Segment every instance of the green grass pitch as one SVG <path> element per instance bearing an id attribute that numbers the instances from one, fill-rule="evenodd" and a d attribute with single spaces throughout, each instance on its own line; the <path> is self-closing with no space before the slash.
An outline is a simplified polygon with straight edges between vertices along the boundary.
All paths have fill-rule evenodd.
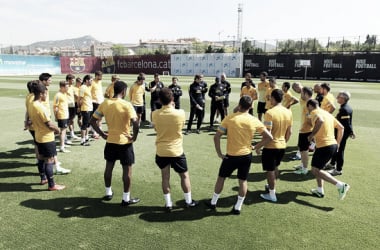
<path id="1" fill-rule="evenodd" d="M 350 103 L 354 110 L 354 130 L 357 136 L 355 140 L 349 139 L 346 151 L 344 174 L 337 178 L 350 184 L 351 188 L 345 200 L 339 202 L 336 188 L 329 184 L 325 185 L 325 198 L 321 199 L 311 196 L 310 189 L 315 187 L 316 183 L 310 172 L 307 176 L 297 176 L 292 173 L 293 167 L 299 163 L 287 159 L 295 152 L 299 125 L 299 106 L 293 107 L 294 121 L 293 133 L 283 162 L 280 167 L 281 175 L 276 187 L 278 199 L 276 204 L 263 201 L 258 195 L 263 192 L 265 178 L 258 155 L 254 157 L 248 181 L 249 191 L 239 217 L 228 213 L 236 200 L 237 190 L 236 174 L 226 181 L 216 213 L 206 210 L 203 202 L 211 197 L 220 162 L 214 150 L 213 133 L 204 130 L 200 135 L 192 134 L 184 137 L 184 149 L 187 156 L 192 186 L 193 198 L 200 201 L 200 205 L 192 210 L 183 208 L 184 200 L 178 176 L 172 171 L 171 185 L 173 201 L 176 207 L 171 214 L 163 211 L 164 201 L 162 193 L 160 172 L 154 163 L 155 149 L 155 131 L 146 125 L 134 145 L 137 164 L 133 166 L 132 196 L 141 198 L 141 203 L 125 208 L 120 207 L 122 192 L 121 167 L 116 163 L 113 178 L 114 199 L 108 203 L 100 200 L 104 194 L 103 171 L 105 164 L 103 157 L 104 140 L 100 139 L 91 143 L 91 147 L 72 146 L 67 154 L 57 153 L 63 167 L 72 169 L 72 174 L 56 176 L 56 183 L 67 185 L 67 189 L 59 192 L 50 192 L 40 185 L 32 147 L 30 134 L 22 129 L 25 109 L 26 82 L 38 76 L 0 76 L 0 129 L 1 133 L 0 156 L 0 249 L 223 249 L 378 249 L 380 225 L 379 179 L 380 85 L 375 83 L 331 82 L 333 94 L 341 90 L 349 90 L 352 95 Z M 193 77 L 178 77 L 184 92 L 181 103 L 188 116 L 189 110 L 188 86 L 192 81 Z M 238 102 L 241 79 L 229 78 L 233 86 L 230 111 Z M 51 101 L 58 88 L 58 81 L 64 79 L 64 75 L 53 76 L 53 83 L 50 89 Z M 121 79 L 131 85 L 137 77 L 133 75 L 121 75 Z M 204 127 L 209 125 L 209 100 L 208 98 Z M 103 75 L 104 90 L 110 82 L 110 75 Z M 161 76 L 165 86 L 170 84 L 170 76 Z M 312 86 L 315 81 L 303 81 L 303 85 Z M 205 78 L 210 86 L 213 78 Z M 147 82 L 154 78 L 147 75 Z"/>

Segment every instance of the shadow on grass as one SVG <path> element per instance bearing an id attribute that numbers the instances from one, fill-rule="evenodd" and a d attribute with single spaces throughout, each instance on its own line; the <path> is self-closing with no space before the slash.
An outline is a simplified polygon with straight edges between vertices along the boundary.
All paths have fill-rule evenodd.
<path id="1" fill-rule="evenodd" d="M 14 169 L 22 167 L 26 167 L 35 166 L 37 165 L 34 163 L 25 162 L 19 161 L 15 161 L 11 160 L 13 161 L 4 161 L 0 162 L 0 170 L 9 169 Z M 6 158 L 5 160 L 7 160 Z"/>
<path id="2" fill-rule="evenodd" d="M 21 158 L 26 159 L 30 159 L 35 158 L 34 151 L 33 149 L 29 148 L 21 147 L 23 148 L 18 148 L 16 149 L 3 152 L 0 152 L 0 159 L 12 159 L 12 160 L 16 158 L 18 159 Z"/>
<path id="3" fill-rule="evenodd" d="M 176 206 L 174 206 L 172 211 L 169 213 L 162 208 L 158 211 L 151 211 L 143 213 L 138 217 L 141 219 L 150 222 L 162 222 L 185 221 L 190 221 L 199 220 L 211 216 L 234 216 L 232 213 L 224 211 L 220 212 L 216 210 L 210 210 L 205 204 L 206 201 L 209 201 L 209 199 L 199 200 L 199 205 L 196 207 L 188 208 L 184 208 L 185 201 L 184 200 L 176 202 Z M 231 209 L 236 202 L 236 196 L 231 196 L 227 197 L 219 198 L 217 206 L 220 207 L 230 207 Z"/>
<path id="4" fill-rule="evenodd" d="M 38 176 L 38 174 L 34 172 L 17 171 L 0 171 L 0 178 L 12 178 L 17 177 L 34 176 Z"/>
<path id="5" fill-rule="evenodd" d="M 276 193 L 277 198 L 277 202 L 271 204 L 276 205 L 281 205 L 288 204 L 292 202 L 296 203 L 300 205 L 306 206 L 320 210 L 328 212 L 333 210 L 335 208 L 331 207 L 325 207 L 313 204 L 307 201 L 298 198 L 301 197 L 312 197 L 316 199 L 321 199 L 316 197 L 309 193 L 300 192 L 294 191 L 287 191 L 280 193 Z M 265 202 L 270 202 L 261 198 L 260 195 L 261 194 L 265 193 L 265 191 L 258 190 L 250 192 L 248 192 L 246 198 L 243 204 L 250 205 Z M 238 190 L 238 186 L 233 188 L 234 189 Z"/>
<path id="6" fill-rule="evenodd" d="M 59 218 L 70 218 L 74 217 L 85 218 L 98 218 L 107 216 L 112 217 L 118 217 L 131 215 L 150 212 L 155 211 L 162 210 L 162 207 L 152 206 L 141 206 L 137 204 L 126 207 L 120 206 L 120 203 L 115 203 L 105 202 L 100 198 L 76 197 L 64 197 L 60 198 L 57 198 L 45 200 L 39 199 L 31 199 L 21 202 L 20 205 L 26 207 L 38 210 L 49 210 L 58 213 Z"/>
<path id="7" fill-rule="evenodd" d="M 33 186 L 39 185 L 39 183 L 0 183 L 0 192 L 37 192 L 46 191 L 46 189 L 32 189 L 32 185 Z M 46 187 L 47 189 L 47 186 Z"/>

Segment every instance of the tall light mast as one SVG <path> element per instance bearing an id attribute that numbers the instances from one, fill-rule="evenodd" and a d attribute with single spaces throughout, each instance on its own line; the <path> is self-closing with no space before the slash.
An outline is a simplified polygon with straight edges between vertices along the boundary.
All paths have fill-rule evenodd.
<path id="1" fill-rule="evenodd" d="M 238 52 L 242 52 L 242 31 L 243 13 L 243 5 L 244 4 L 240 3 L 238 5 L 238 21 L 237 34 L 236 39 L 237 37 L 237 50 Z"/>

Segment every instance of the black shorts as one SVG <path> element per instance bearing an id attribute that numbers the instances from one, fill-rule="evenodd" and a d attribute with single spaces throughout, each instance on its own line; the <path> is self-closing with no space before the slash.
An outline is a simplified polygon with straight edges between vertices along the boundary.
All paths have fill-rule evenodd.
<path id="1" fill-rule="evenodd" d="M 44 158 L 49 158 L 53 157 L 57 155 L 56 149 L 56 145 L 55 141 L 51 141 L 53 142 L 41 143 L 37 143 L 39 154 Z"/>
<path id="2" fill-rule="evenodd" d="M 63 129 L 68 127 L 68 119 L 59 119 L 57 120 L 58 126 L 58 127 Z"/>
<path id="3" fill-rule="evenodd" d="M 81 111 L 82 121 L 81 130 L 86 130 L 90 125 L 90 120 L 92 111 Z"/>
<path id="4" fill-rule="evenodd" d="M 267 148 L 263 148 L 262 153 L 262 164 L 263 170 L 268 171 L 274 171 L 276 167 L 278 167 L 285 153 L 285 149 L 277 149 Z"/>
<path id="5" fill-rule="evenodd" d="M 107 142 L 104 149 L 104 159 L 109 162 L 115 162 L 116 160 L 120 160 L 120 163 L 124 166 L 130 166 L 135 163 L 135 158 L 134 154 L 133 145 L 132 143 L 119 145 L 121 144 L 107 143 L 109 142 Z"/>
<path id="6" fill-rule="evenodd" d="M 98 103 L 94 103 L 93 101 L 92 105 L 93 104 L 92 114 L 98 109 L 99 105 Z"/>
<path id="7" fill-rule="evenodd" d="M 266 112 L 265 105 L 267 104 L 264 102 L 258 102 L 257 107 L 257 113 L 260 114 L 260 113 L 263 114 Z"/>
<path id="8" fill-rule="evenodd" d="M 160 169 L 162 169 L 170 165 L 177 173 L 183 173 L 188 171 L 187 162 L 185 154 L 180 155 L 182 156 L 174 157 L 161 157 L 157 155 L 156 156 L 155 161 L 157 165 Z"/>
<path id="9" fill-rule="evenodd" d="M 76 112 L 76 108 L 74 107 L 69 107 L 69 120 L 73 120 L 75 118 Z"/>
<path id="10" fill-rule="evenodd" d="M 310 142 L 308 140 L 308 136 L 311 135 L 311 132 L 307 132 L 309 133 L 299 133 L 298 139 L 298 143 L 297 147 L 298 146 L 300 151 L 307 151 L 309 148 Z"/>
<path id="11" fill-rule="evenodd" d="M 238 179 L 243 180 L 247 180 L 248 174 L 250 169 L 252 158 L 252 154 L 247 154 L 249 155 L 237 156 L 232 156 L 226 155 L 226 158 L 224 158 L 219 169 L 219 176 L 225 178 L 230 176 L 234 170 L 238 169 L 237 175 Z"/>
<path id="12" fill-rule="evenodd" d="M 327 147 L 316 148 L 312 159 L 311 166 L 320 169 L 322 169 L 328 162 L 336 152 L 337 150 L 337 144 L 332 144 L 334 145 L 325 146 Z"/>
<path id="13" fill-rule="evenodd" d="M 154 111 L 158 109 L 161 109 L 162 105 L 160 102 L 155 101 L 150 103 L 151 107 L 151 111 Z"/>
<path id="14" fill-rule="evenodd" d="M 135 110 L 136 113 L 138 114 L 142 114 L 144 110 L 144 106 L 133 106 Z"/>

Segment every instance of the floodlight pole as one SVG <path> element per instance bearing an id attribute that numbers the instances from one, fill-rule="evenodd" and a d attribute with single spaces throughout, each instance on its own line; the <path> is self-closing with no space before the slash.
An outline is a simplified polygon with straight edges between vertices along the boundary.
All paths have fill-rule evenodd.
<path id="1" fill-rule="evenodd" d="M 307 78 L 307 70 L 308 66 L 305 66 L 305 71 L 304 80 L 308 79 Z"/>

